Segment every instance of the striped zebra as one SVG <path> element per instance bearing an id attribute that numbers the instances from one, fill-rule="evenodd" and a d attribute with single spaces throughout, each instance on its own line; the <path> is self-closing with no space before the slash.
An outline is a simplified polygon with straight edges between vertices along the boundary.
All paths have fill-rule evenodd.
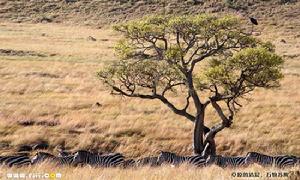
<path id="1" fill-rule="evenodd" d="M 61 157 L 72 156 L 73 155 L 71 151 L 67 151 L 63 149 L 57 149 L 58 155 L 56 156 Z"/>
<path id="2" fill-rule="evenodd" d="M 200 167 L 207 166 L 206 159 L 206 158 L 200 155 L 195 155 L 193 156 L 189 156 L 189 158 L 188 163 L 189 163 L 198 167 Z"/>
<path id="3" fill-rule="evenodd" d="M 12 157 L 14 156 L 0 156 L 0 165 L 4 164 L 7 159 Z"/>
<path id="4" fill-rule="evenodd" d="M 206 161 L 208 165 L 214 164 L 218 166 L 223 168 L 228 167 L 236 168 L 237 167 L 244 167 L 248 165 L 248 163 L 246 161 L 246 157 L 232 157 L 216 155 L 214 156 L 208 156 L 207 161 Z"/>
<path id="5" fill-rule="evenodd" d="M 32 151 L 32 147 L 29 145 L 23 145 L 19 147 L 18 146 L 17 152 L 28 152 Z"/>
<path id="6" fill-rule="evenodd" d="M 7 164 L 9 167 L 16 166 L 22 166 L 31 165 L 31 161 L 30 157 L 26 156 L 18 156 L 14 158 L 7 162 Z"/>
<path id="7" fill-rule="evenodd" d="M 73 162 L 73 157 L 74 157 L 73 155 L 60 157 L 57 157 L 49 153 L 45 152 L 37 152 L 35 156 L 31 159 L 32 164 L 41 163 L 39 162 L 47 161 L 56 163 L 60 165 L 71 165 Z"/>
<path id="8" fill-rule="evenodd" d="M 9 167 L 16 166 L 30 165 L 31 163 L 31 161 L 28 155 L 26 154 L 18 154 L 20 155 L 16 154 L 18 155 L 4 156 L 0 157 L 0 164 L 8 165 Z"/>
<path id="9" fill-rule="evenodd" d="M 133 159 L 126 159 L 128 160 L 124 160 L 123 165 L 124 169 L 125 168 L 135 167 L 136 165 L 136 161 Z"/>
<path id="10" fill-rule="evenodd" d="M 80 164 L 87 164 L 93 166 L 107 167 L 111 167 L 122 166 L 124 162 L 124 157 L 122 154 L 118 153 L 109 154 L 105 155 L 101 155 L 97 153 L 93 153 L 88 151 L 82 150 L 78 151 L 74 154 L 74 156 L 73 161 L 75 165 Z"/>
<path id="11" fill-rule="evenodd" d="M 252 163 L 256 163 L 262 166 L 274 166 L 280 168 L 282 168 L 294 166 L 297 164 L 297 157 L 295 156 L 288 155 L 274 156 L 270 156 L 263 154 L 255 152 L 249 152 L 246 157 L 246 159 L 247 163 L 251 164 Z M 299 162 L 299 159 L 298 160 Z"/>
<path id="12" fill-rule="evenodd" d="M 70 156 L 74 154 L 70 151 L 67 151 L 64 146 L 65 145 L 58 145 L 57 147 L 56 145 L 56 150 L 58 154 L 57 156 L 60 157 Z"/>
<path id="13" fill-rule="evenodd" d="M 139 159 L 136 161 L 136 165 L 139 166 L 149 166 L 153 167 L 161 165 L 160 160 L 159 162 L 159 157 L 145 157 L 140 159 Z"/>
<path id="14" fill-rule="evenodd" d="M 58 152 L 58 157 L 63 157 L 70 156 L 73 154 L 71 152 L 65 151 L 62 151 Z"/>
<path id="15" fill-rule="evenodd" d="M 198 155 L 188 156 L 181 156 L 174 154 L 176 153 L 162 151 L 159 156 L 159 161 L 162 163 L 168 163 L 174 165 L 178 165 L 184 163 L 188 163 L 194 165 L 198 167 L 201 167 L 206 165 L 206 159 L 202 156 Z"/>

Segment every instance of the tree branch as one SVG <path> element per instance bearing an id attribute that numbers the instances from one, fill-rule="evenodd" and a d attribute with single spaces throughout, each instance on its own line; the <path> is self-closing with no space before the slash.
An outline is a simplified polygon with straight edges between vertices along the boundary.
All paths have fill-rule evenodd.
<path id="1" fill-rule="evenodd" d="M 189 102 L 190 94 L 187 98 L 187 103 L 183 109 L 180 109 L 176 107 L 165 97 L 161 95 L 156 94 L 148 95 L 133 93 L 129 94 L 125 92 L 119 88 L 115 86 L 111 85 L 110 85 L 113 89 L 115 91 L 119 93 L 119 95 L 123 95 L 127 97 L 137 97 L 143 99 L 158 99 L 170 108 L 175 114 L 183 116 L 189 120 L 193 122 L 194 122 L 196 117 L 192 115 L 186 111 L 189 105 Z M 211 129 L 205 126 L 204 127 L 204 132 L 205 134 L 209 132 L 210 130 Z"/>
<path id="2" fill-rule="evenodd" d="M 222 121 L 222 125 L 224 125 L 224 127 L 230 127 L 231 123 L 232 123 L 231 121 L 232 119 L 226 117 L 221 108 L 215 101 L 211 101 L 212 105 L 217 112 Z M 233 112 L 229 112 L 231 113 L 230 116 L 230 117 L 233 116 Z"/>
<path id="3" fill-rule="evenodd" d="M 185 117 L 189 120 L 193 122 L 195 121 L 195 116 L 194 116 L 190 114 L 186 111 L 188 105 L 186 105 L 183 109 L 179 109 L 174 106 L 168 99 L 161 95 L 155 94 L 151 95 L 147 95 L 134 93 L 129 94 L 125 92 L 119 88 L 115 86 L 112 86 L 113 90 L 121 94 L 122 95 L 129 97 L 137 97 L 143 99 L 158 99 L 170 108 L 175 114 L 180 115 Z M 186 103 L 189 104 L 189 102 Z"/>
<path id="4" fill-rule="evenodd" d="M 185 117 L 191 121 L 194 122 L 195 120 L 195 116 L 194 116 L 190 114 L 185 110 L 188 108 L 184 107 L 183 109 L 179 109 L 177 108 L 169 101 L 163 96 L 158 95 L 157 99 L 161 100 L 164 104 L 168 106 L 175 114 L 180 115 Z"/>
<path id="5" fill-rule="evenodd" d="M 215 142 L 214 139 L 216 134 L 222 130 L 226 127 L 230 127 L 232 123 L 233 115 L 233 111 L 230 109 L 229 108 L 230 114 L 228 118 L 227 118 L 223 112 L 221 108 L 215 101 L 211 100 L 211 103 L 215 110 L 216 110 L 222 121 L 222 122 L 211 128 L 210 132 L 206 135 L 206 137 L 204 141 L 204 145 L 205 147 L 208 143 L 209 144 L 212 152 L 215 152 L 215 148 L 217 148 L 214 146 Z"/>

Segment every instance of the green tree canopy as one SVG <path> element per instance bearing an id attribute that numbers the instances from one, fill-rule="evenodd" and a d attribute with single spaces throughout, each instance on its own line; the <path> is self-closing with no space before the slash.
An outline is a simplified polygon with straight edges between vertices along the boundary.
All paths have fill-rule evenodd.
<path id="1" fill-rule="evenodd" d="M 194 139 L 195 153 L 202 153 L 207 143 L 213 146 L 216 133 L 231 125 L 234 115 L 237 109 L 236 105 L 240 106 L 238 100 L 258 87 L 270 88 L 279 86 L 279 81 L 283 76 L 281 72 L 283 62 L 282 58 L 274 53 L 274 46 L 269 42 L 263 42 L 247 33 L 242 23 L 238 18 L 231 16 L 220 17 L 205 14 L 194 16 L 152 16 L 118 25 L 113 28 L 124 36 L 115 47 L 120 60 L 106 66 L 98 73 L 99 78 L 112 89 L 115 94 L 146 99 L 157 99 L 164 103 L 175 113 L 183 116 L 195 123 Z M 206 108 L 210 103 L 220 115 L 221 123 L 211 128 L 204 126 L 204 113 Z M 173 92 L 179 97 L 185 98 L 186 102 L 183 106 L 178 107 L 170 101 L 168 96 Z M 225 109 L 218 106 L 218 101 L 226 102 L 229 114 L 225 116 Z M 188 112 L 192 105 L 196 112 Z M 211 147 L 213 154 L 216 147 Z"/>

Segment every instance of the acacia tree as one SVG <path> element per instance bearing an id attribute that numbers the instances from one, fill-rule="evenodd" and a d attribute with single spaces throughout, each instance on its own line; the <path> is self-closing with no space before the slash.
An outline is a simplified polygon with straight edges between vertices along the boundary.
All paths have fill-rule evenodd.
<path id="1" fill-rule="evenodd" d="M 209 15 L 199 15 L 195 16 L 152 16 L 118 25 L 113 28 L 124 36 L 115 47 L 120 60 L 106 66 L 97 74 L 103 83 L 112 89 L 112 93 L 123 96 L 153 100 L 159 100 L 178 115 L 183 116 L 194 123 L 194 152 L 199 154 L 204 152 L 205 147 L 209 147 L 209 153 L 215 154 L 216 148 L 214 138 L 216 134 L 222 130 L 231 126 L 234 116 L 241 105 L 239 100 L 258 87 L 270 88 L 279 86 L 279 81 L 283 76 L 281 72 L 283 61 L 279 56 L 274 53 L 274 46 L 270 43 L 265 43 L 253 37 L 243 29 L 241 20 L 231 16 L 220 17 Z M 215 109 L 221 120 L 219 124 L 209 128 L 204 125 L 205 119 L 205 111 L 209 104 Z M 174 95 L 179 98 L 184 98 L 185 104 L 180 106 L 171 100 Z"/>

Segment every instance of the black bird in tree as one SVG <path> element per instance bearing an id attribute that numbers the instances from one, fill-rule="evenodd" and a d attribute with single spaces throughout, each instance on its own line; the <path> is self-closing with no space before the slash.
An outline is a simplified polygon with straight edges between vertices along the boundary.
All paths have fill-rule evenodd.
<path id="1" fill-rule="evenodd" d="M 258 25 L 258 23 L 257 19 L 253 18 L 254 17 L 249 17 L 250 20 L 252 24 L 252 31 L 250 32 L 253 32 L 254 25 Z"/>
<path id="2" fill-rule="evenodd" d="M 249 18 L 252 23 L 252 24 L 257 25 L 258 25 L 258 23 L 257 19 L 253 18 L 254 17 L 249 17 Z"/>

